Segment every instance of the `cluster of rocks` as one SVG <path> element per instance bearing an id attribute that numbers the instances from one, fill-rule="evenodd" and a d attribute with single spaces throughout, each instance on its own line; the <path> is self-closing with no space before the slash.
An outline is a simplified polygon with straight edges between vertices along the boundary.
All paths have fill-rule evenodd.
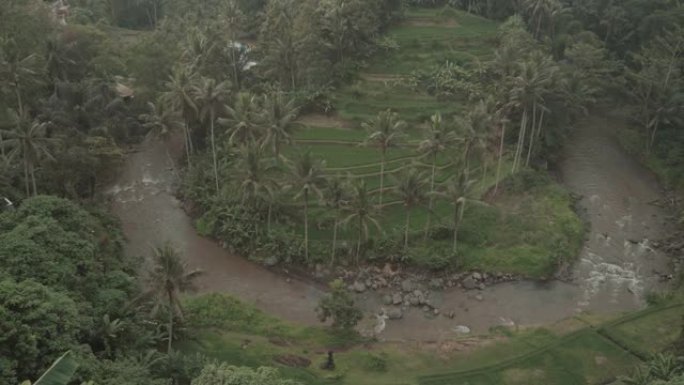
<path id="1" fill-rule="evenodd" d="M 387 288 L 406 293 L 414 291 L 420 286 L 425 286 L 431 290 L 437 291 L 449 288 L 459 287 L 467 290 L 484 289 L 487 285 L 519 279 L 515 275 L 501 273 L 491 274 L 475 272 L 469 273 L 456 273 L 438 277 L 428 277 L 424 275 L 394 272 L 387 265 L 384 269 L 374 268 L 367 268 L 358 272 L 342 271 L 340 276 L 348 285 L 348 289 L 357 293 L 362 293 L 368 290 L 377 290 Z"/>

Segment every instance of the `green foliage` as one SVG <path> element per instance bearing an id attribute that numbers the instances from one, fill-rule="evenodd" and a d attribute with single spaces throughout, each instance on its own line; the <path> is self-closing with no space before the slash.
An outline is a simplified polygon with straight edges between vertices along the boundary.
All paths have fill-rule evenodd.
<path id="1" fill-rule="evenodd" d="M 385 354 L 379 354 L 367 353 L 361 356 L 362 361 L 363 369 L 369 372 L 378 372 L 382 373 L 387 371 L 387 358 Z"/>
<path id="2" fill-rule="evenodd" d="M 67 352 L 58 358 L 52 365 L 33 385 L 68 385 L 78 366 L 77 362 L 69 350 Z"/>
<path id="3" fill-rule="evenodd" d="M 362 318 L 362 314 L 361 309 L 357 308 L 352 297 L 344 286 L 343 281 L 333 281 L 330 285 L 331 290 L 330 294 L 320 300 L 317 310 L 321 322 L 325 322 L 331 318 L 333 328 L 343 330 L 352 330 Z"/>
<path id="4" fill-rule="evenodd" d="M 43 371 L 64 351 L 76 347 L 79 334 L 89 329 L 88 319 L 79 314 L 78 304 L 67 296 L 31 280 L 16 281 L 9 278 L 1 278 L 0 283 L 0 358 L 0 382 L 10 384 L 29 378 L 34 378 Z"/>
<path id="5" fill-rule="evenodd" d="M 252 369 L 247 367 L 238 367 L 222 363 L 224 364 L 210 364 L 205 367 L 197 378 L 192 381 L 192 385 L 300 385 L 300 383 L 282 378 L 276 369 L 268 367 L 261 367 L 256 369 Z"/>

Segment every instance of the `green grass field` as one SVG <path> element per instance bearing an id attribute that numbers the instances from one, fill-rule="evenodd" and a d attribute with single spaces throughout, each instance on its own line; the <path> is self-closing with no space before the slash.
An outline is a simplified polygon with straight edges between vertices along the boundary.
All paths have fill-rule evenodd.
<path id="1" fill-rule="evenodd" d="M 403 235 L 406 212 L 392 189 L 398 177 L 410 167 L 417 167 L 430 174 L 430 161 L 416 151 L 426 123 L 432 114 L 439 112 L 446 116 L 461 113 L 467 108 L 465 95 L 455 100 L 443 100 L 421 93 L 406 85 L 402 76 L 419 69 L 428 69 L 448 61 L 461 63 L 488 58 L 493 52 L 498 25 L 494 22 L 453 9 L 411 9 L 400 23 L 389 29 L 388 36 L 396 41 L 399 48 L 372 58 L 356 82 L 337 91 L 333 97 L 337 113 L 326 127 L 325 118 L 318 118 L 295 133 L 295 145 L 284 150 L 285 156 L 294 156 L 305 148 L 326 162 L 326 175 L 348 176 L 354 179 L 363 178 L 369 188 L 379 195 L 381 154 L 377 148 L 364 146 L 367 135 L 360 124 L 387 109 L 395 110 L 409 125 L 401 146 L 388 150 L 385 168 L 383 209 L 380 218 L 382 234 L 373 228 L 370 235 L 399 242 Z M 540 187 L 513 192 L 506 189 L 493 202 L 468 204 L 461 232 L 461 251 L 457 258 L 441 264 L 493 272 L 503 271 L 534 277 L 546 276 L 562 260 L 573 257 L 579 249 L 583 234 L 582 225 L 570 208 L 570 196 L 550 180 L 546 178 Z M 451 254 L 451 240 L 449 228 L 453 227 L 454 207 L 445 201 L 436 199 L 430 225 L 442 235 L 431 238 L 426 246 L 422 240 L 429 213 L 425 206 L 412 210 L 410 221 L 411 244 L 424 251 L 404 253 L 411 263 L 434 268 L 434 257 L 441 258 L 446 256 L 426 256 L 425 248 L 433 248 L 432 254 Z M 333 213 L 312 200 L 310 236 L 316 250 L 329 250 L 334 222 Z M 477 184 L 477 195 L 481 195 L 494 185 L 495 158 L 491 156 L 484 170 L 484 164 L 474 164 L 472 174 Z M 460 171 L 451 164 L 462 155 L 453 150 L 438 157 L 437 187 Z M 338 236 L 341 241 L 353 246 L 357 232 L 350 226 L 341 228 Z M 503 178 L 510 174 L 510 165 L 507 160 L 501 169 Z"/>
<path id="2" fill-rule="evenodd" d="M 672 322 L 679 321 L 684 307 L 678 303 L 664 304 L 589 327 L 590 320 L 577 318 L 564 321 L 547 329 L 535 329 L 465 338 L 471 344 L 478 340 L 475 348 L 459 349 L 459 339 L 443 341 L 443 345 L 368 342 L 336 334 L 325 328 L 295 326 L 264 314 L 250 306 L 224 295 L 210 294 L 186 299 L 185 307 L 189 325 L 197 332 L 177 346 L 187 353 L 200 353 L 211 359 L 253 367 L 276 366 L 283 375 L 309 385 L 327 384 L 352 385 L 364 384 L 383 385 L 572 385 L 606 383 L 617 376 L 629 373 L 642 360 L 628 350 L 630 346 L 643 346 L 649 351 L 660 351 L 670 345 L 678 336 Z M 312 363 L 307 367 L 290 367 L 279 362 L 279 358 L 288 355 L 307 359 Z M 335 349 L 336 370 L 332 372 L 319 369 L 329 349 Z M 607 338 L 602 330 L 615 328 L 622 330 L 619 339 Z M 650 338 L 656 330 L 657 338 Z"/>

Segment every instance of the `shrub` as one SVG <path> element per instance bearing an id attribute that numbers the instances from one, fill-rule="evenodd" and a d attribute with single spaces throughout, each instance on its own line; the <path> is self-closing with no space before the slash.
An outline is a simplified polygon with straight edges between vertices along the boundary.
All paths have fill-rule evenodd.
<path id="1" fill-rule="evenodd" d="M 382 373 L 387 371 L 387 362 L 385 354 L 376 355 L 371 353 L 367 353 L 363 355 L 363 363 L 362 363 L 364 371 L 374 372 L 378 372 Z"/>
<path id="2" fill-rule="evenodd" d="M 321 322 L 325 322 L 331 318 L 333 328 L 351 331 L 362 318 L 362 314 L 361 309 L 357 308 L 352 297 L 345 288 L 342 280 L 335 280 L 330 285 L 331 293 L 323 298 L 319 303 L 317 310 Z"/>

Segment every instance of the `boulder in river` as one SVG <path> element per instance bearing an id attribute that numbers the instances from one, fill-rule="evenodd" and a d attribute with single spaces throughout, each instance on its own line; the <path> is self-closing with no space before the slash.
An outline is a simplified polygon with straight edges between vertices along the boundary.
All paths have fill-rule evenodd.
<path id="1" fill-rule="evenodd" d="M 462 286 L 466 289 L 471 290 L 476 288 L 477 286 L 477 281 L 471 276 L 467 277 L 462 281 Z"/>
<path id="2" fill-rule="evenodd" d="M 263 260 L 263 264 L 268 267 L 272 267 L 278 264 L 279 261 L 277 257 L 275 256 L 269 256 L 271 257 L 267 257 Z"/>
<path id="3" fill-rule="evenodd" d="M 399 307 L 396 307 L 392 308 L 387 311 L 387 315 L 390 320 L 397 320 L 403 318 L 403 312 L 401 308 Z"/>
<path id="4" fill-rule="evenodd" d="M 394 293 L 392 296 L 392 304 L 396 305 L 400 305 L 403 301 L 403 299 L 400 293 Z"/>
<path id="5" fill-rule="evenodd" d="M 366 291 L 366 286 L 364 283 L 356 281 L 352 286 L 353 290 L 358 293 L 362 293 Z"/>
<path id="6" fill-rule="evenodd" d="M 434 278 L 430 280 L 428 285 L 431 289 L 435 290 L 439 290 L 443 289 L 444 285 L 444 280 L 441 278 Z"/>
<path id="7" fill-rule="evenodd" d="M 451 329 L 455 332 L 459 334 L 468 334 L 471 332 L 470 328 L 464 325 L 458 325 Z"/>
<path id="8" fill-rule="evenodd" d="M 402 281 L 401 285 L 402 291 L 407 292 L 411 292 L 416 289 L 415 288 L 416 285 L 414 283 L 411 279 L 406 279 Z"/>

